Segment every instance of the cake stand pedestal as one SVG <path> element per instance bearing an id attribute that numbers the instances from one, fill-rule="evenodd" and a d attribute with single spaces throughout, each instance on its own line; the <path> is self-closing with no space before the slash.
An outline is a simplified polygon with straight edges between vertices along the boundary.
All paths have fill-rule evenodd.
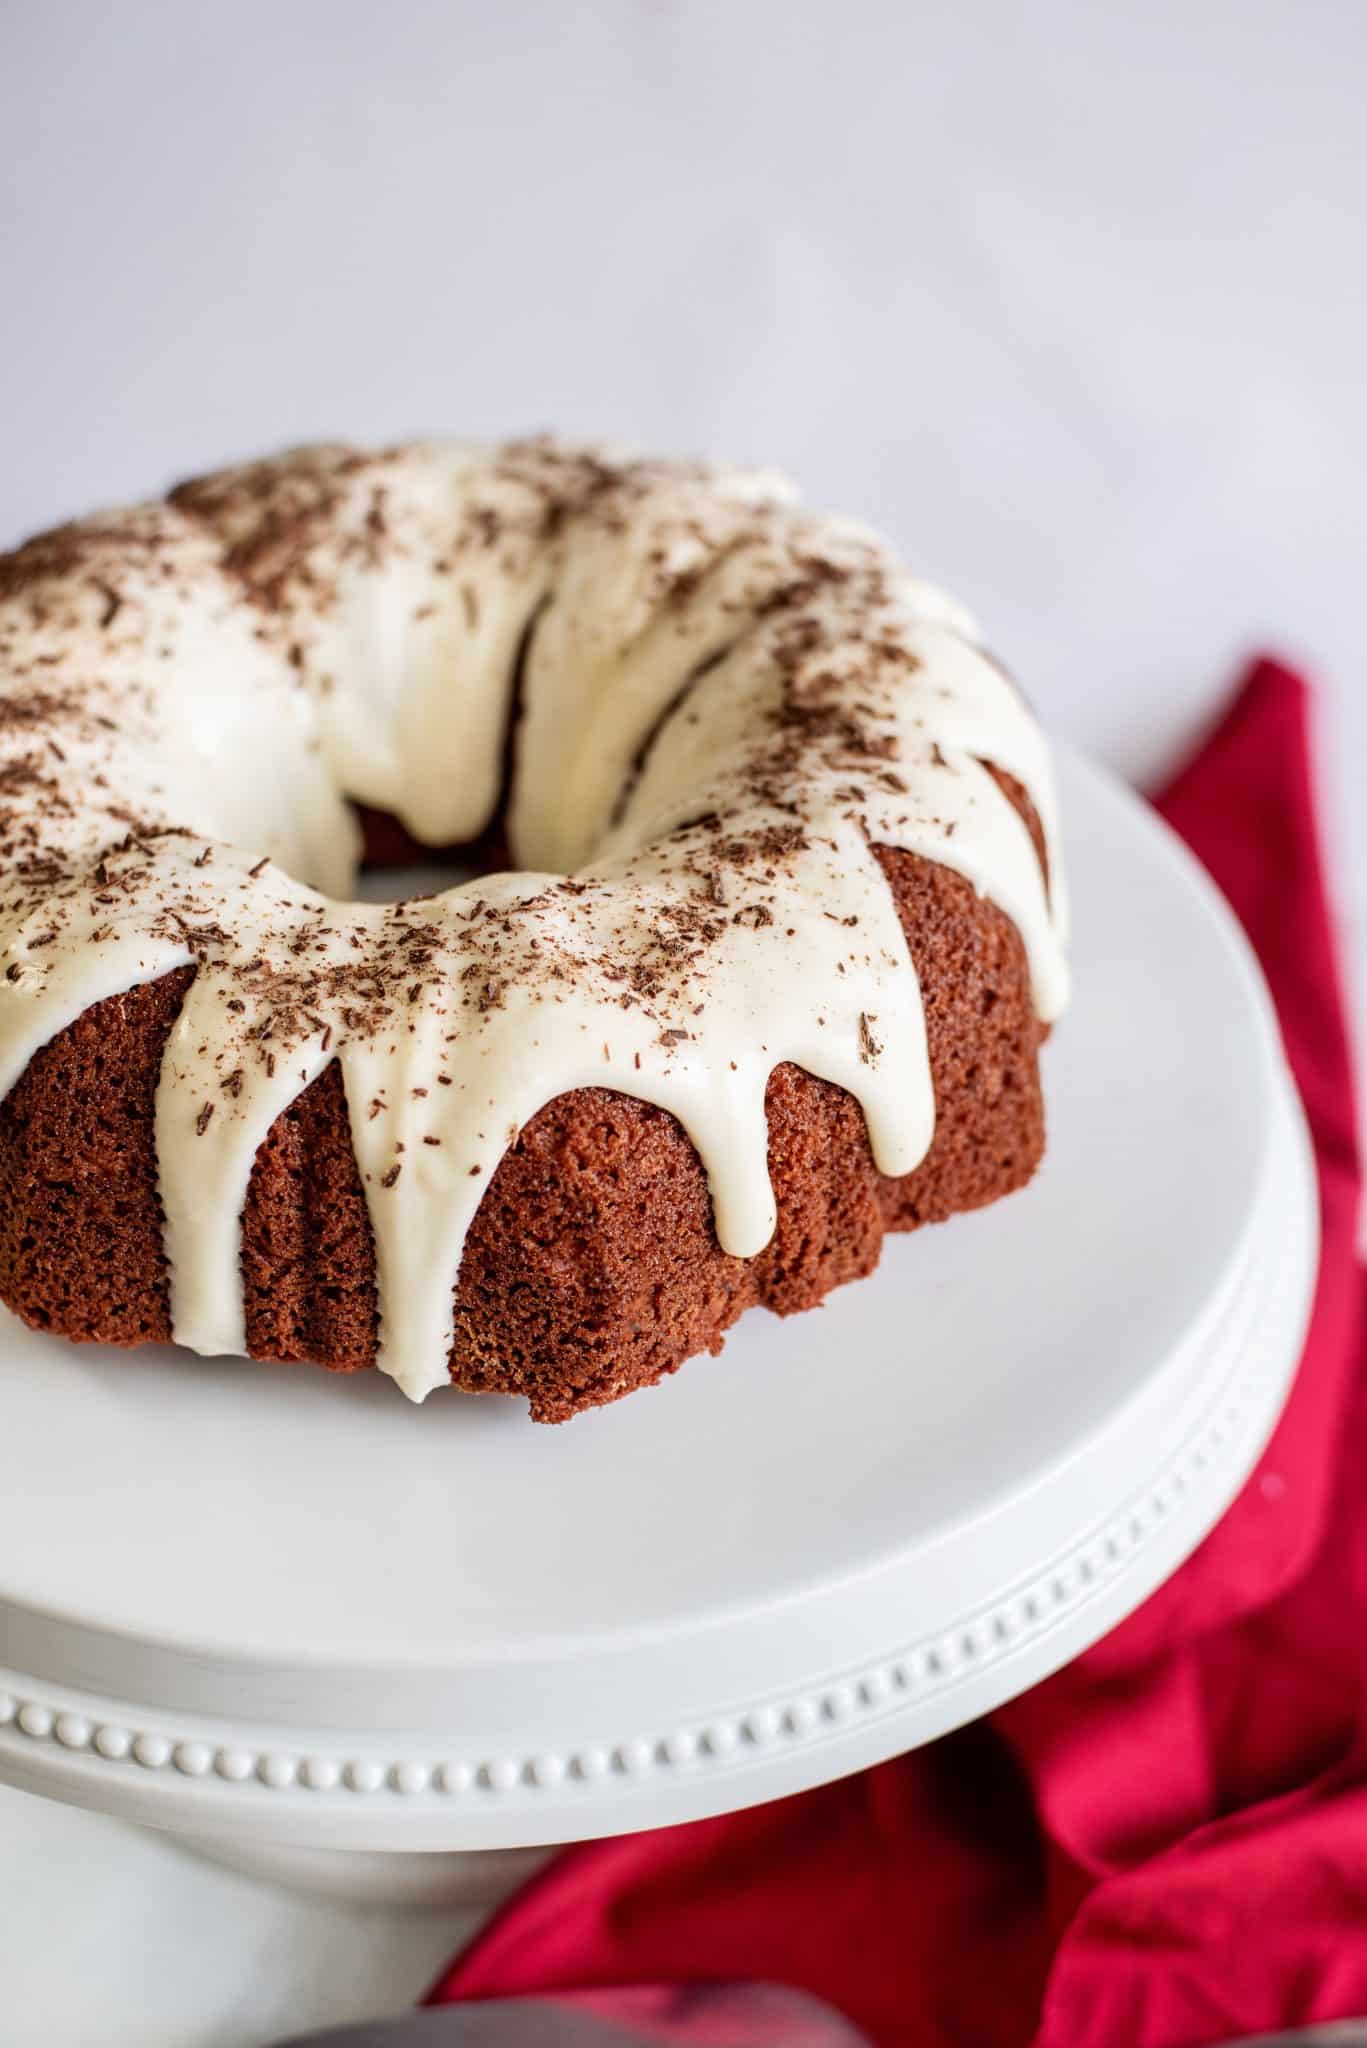
<path id="1" fill-rule="evenodd" d="M 519 1403 L 443 1394 L 416 1411 L 387 1382 L 161 1352 L 108 1356 L 0 1325 L 0 1780 L 181 1834 L 232 1862 L 330 1888 L 429 1897 L 510 1878 L 521 1864 L 468 1858 L 676 1822 L 787 1795 L 910 1749 L 1014 1696 L 1092 1644 L 1168 1576 L 1218 1518 L 1267 1440 L 1299 1355 L 1316 1264 L 1315 1195 L 1307 1143 L 1262 981 L 1234 920 L 1192 859 L 1143 805 L 1092 767 L 1065 758 L 1063 800 L 1076 900 L 1076 1003 L 1047 1052 L 1050 1157 L 1027 1192 L 980 1214 L 888 1244 L 879 1273 L 791 1323 L 750 1314 L 717 1360 L 696 1360 L 665 1386 L 552 1431 L 531 1427 Z"/>

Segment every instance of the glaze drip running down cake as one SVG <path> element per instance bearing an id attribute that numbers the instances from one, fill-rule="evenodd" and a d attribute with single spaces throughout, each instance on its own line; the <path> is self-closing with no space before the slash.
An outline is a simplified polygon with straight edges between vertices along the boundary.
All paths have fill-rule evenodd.
<path id="1" fill-rule="evenodd" d="M 383 1369 L 416 1401 L 443 1384 L 524 1393 L 537 1419 L 556 1421 L 668 1374 L 757 1302 L 788 1314 L 874 1267 L 884 1234 L 980 1205 L 1025 1183 L 1044 1149 L 1037 1047 L 1066 1000 L 1065 907 L 1050 756 L 1032 714 L 965 614 L 858 525 L 802 511 L 775 477 L 537 439 L 494 446 L 312 447 L 182 485 L 165 499 L 58 528 L 0 559 L 0 1297 L 26 1321 L 70 1338 Z M 428 897 L 376 905 L 349 901 L 363 846 L 390 823 L 426 848 L 502 847 L 505 868 Z"/>

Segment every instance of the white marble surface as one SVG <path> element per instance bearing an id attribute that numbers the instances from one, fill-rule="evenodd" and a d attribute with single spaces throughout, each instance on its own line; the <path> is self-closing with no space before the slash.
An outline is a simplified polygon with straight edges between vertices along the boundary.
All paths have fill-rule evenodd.
<path id="1" fill-rule="evenodd" d="M 382 2015 L 412 2004 L 477 1924 L 477 1916 L 467 1909 L 404 1909 L 338 1902 L 260 1882 L 202 1860 L 159 1835 L 0 1787 L 0 2039 L 7 2048 L 256 2048 L 288 2031 Z"/>
<path id="2" fill-rule="evenodd" d="M 310 435 L 559 427 L 783 462 L 817 501 L 860 511 L 894 532 L 915 564 L 972 601 L 1054 725 L 1138 778 L 1153 775 L 1211 716 L 1246 650 L 1271 645 L 1321 676 L 1330 824 L 1360 989 L 1367 985 L 1367 638 L 1361 594 L 1367 546 L 1362 80 L 1367 16 L 1352 0 L 1042 1 L 1027 5 L 613 0 L 557 7 L 246 0 L 217 16 L 134 0 L 117 9 L 58 1 L 7 21 L 0 75 L 6 420 L 0 539 L 230 457 Z M 463 1933 L 456 1915 L 378 1912 L 289 1897 L 83 1815 L 0 1792 L 0 2037 L 20 2048 L 253 2048 L 274 2032 L 406 2002 Z"/>

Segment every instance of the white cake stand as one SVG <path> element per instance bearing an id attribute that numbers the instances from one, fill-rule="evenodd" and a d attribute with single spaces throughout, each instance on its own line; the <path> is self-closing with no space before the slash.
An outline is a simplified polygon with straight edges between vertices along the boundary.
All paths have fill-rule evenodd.
<path id="1" fill-rule="evenodd" d="M 1217 1519 L 1253 1463 L 1282 1404 L 1303 1336 L 1317 1247 L 1312 1166 L 1265 991 L 1236 923 L 1194 862 L 1144 806 L 1092 767 L 1065 760 L 1063 797 L 1076 899 L 1076 1001 L 1048 1053 L 1050 1158 L 1031 1189 L 994 1209 L 888 1245 L 879 1274 L 791 1323 L 750 1314 L 717 1360 L 695 1361 L 667 1385 L 553 1431 L 534 1428 L 517 1402 L 440 1395 L 417 1411 L 375 1375 L 349 1384 L 306 1369 L 78 1350 L 2 1322 L 0 1361 L 0 1779 L 212 1843 L 224 1857 L 334 1885 L 431 1895 L 470 1870 L 469 1856 L 654 1826 L 744 1806 L 826 1781 L 926 1741 L 1015 1695 L 1095 1641 L 1166 1577 Z"/>

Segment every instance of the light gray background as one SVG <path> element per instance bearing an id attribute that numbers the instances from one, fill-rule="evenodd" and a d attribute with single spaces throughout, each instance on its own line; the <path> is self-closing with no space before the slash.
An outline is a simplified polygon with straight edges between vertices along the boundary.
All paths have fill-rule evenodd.
<path id="1" fill-rule="evenodd" d="M 1367 692 L 1363 692 L 1367 291 L 1367 12 L 1354 0 L 1050 0 L 918 6 L 883 0 L 430 4 L 73 5 L 11 0 L 0 20 L 0 343 L 5 422 L 0 539 L 294 438 L 556 427 L 782 464 L 814 499 L 887 527 L 917 568 L 969 599 L 1053 726 L 1144 780 L 1203 728 L 1251 648 L 1280 649 L 1319 675 L 1330 830 L 1360 979 L 1367 967 Z M 456 1935 L 456 1918 L 358 1912 L 279 1896 L 89 1817 L 0 1796 L 0 2037 L 20 2048 L 245 2048 L 276 2028 L 364 2014 L 414 1995 Z"/>

